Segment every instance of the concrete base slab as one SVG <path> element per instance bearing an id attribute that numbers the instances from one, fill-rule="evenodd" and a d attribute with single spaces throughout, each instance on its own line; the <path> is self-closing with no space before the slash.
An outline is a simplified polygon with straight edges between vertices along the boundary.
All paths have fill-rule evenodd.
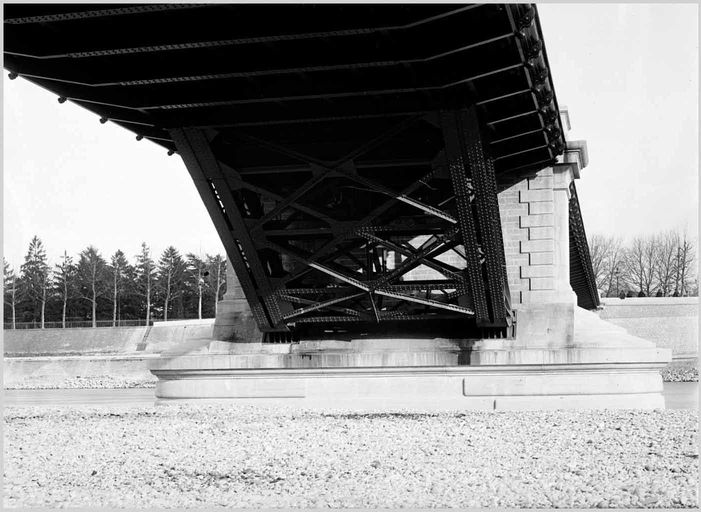
<path id="1" fill-rule="evenodd" d="M 580 395 L 566 395 L 535 397 L 524 396 L 499 398 L 495 400 L 495 410 L 547 410 L 570 409 L 593 409 L 597 410 L 610 409 L 665 409 L 664 397 L 660 394 L 654 393 L 645 393 L 643 394 L 622 394 Z"/>
<path id="2" fill-rule="evenodd" d="M 156 397 L 160 399 L 225 399 L 247 403 L 281 404 L 314 409 L 331 409 L 370 410 L 376 408 L 418 408 L 422 410 L 483 410 L 603 408 L 626 408 L 645 409 L 664 408 L 662 381 L 656 365 L 636 364 L 583 364 L 579 365 L 533 365 L 495 366 L 295 369 L 166 369 L 152 370 L 159 378 L 156 388 Z"/>

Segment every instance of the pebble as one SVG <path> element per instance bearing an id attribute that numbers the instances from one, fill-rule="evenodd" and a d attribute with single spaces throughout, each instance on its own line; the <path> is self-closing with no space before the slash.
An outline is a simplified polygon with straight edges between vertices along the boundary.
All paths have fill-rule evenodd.
<path id="1" fill-rule="evenodd" d="M 154 388 L 157 381 L 155 376 L 144 378 L 127 378 L 109 375 L 104 376 L 82 377 L 70 377 L 59 381 L 45 380 L 33 380 L 20 383 L 5 384 L 4 389 L 109 389 L 144 388 Z"/>
<path id="2" fill-rule="evenodd" d="M 455 508 L 477 507 L 534 508 L 615 508 L 621 506 L 664 508 L 697 508 L 698 457 L 693 457 L 698 428 L 696 410 L 515 411 L 493 412 L 414 413 L 386 410 L 378 413 L 316 412 L 280 406 L 275 408 L 248 404 L 177 404 L 158 406 L 6 407 L 4 411 L 5 456 L 4 507 L 176 508 L 211 507 Z M 651 442 L 657 455 L 649 455 Z M 641 470 L 647 464 L 653 471 Z"/>
<path id="3" fill-rule="evenodd" d="M 698 360 L 690 361 L 686 360 L 677 362 L 673 361 L 668 366 L 661 370 L 661 374 L 664 382 L 699 382 Z"/>

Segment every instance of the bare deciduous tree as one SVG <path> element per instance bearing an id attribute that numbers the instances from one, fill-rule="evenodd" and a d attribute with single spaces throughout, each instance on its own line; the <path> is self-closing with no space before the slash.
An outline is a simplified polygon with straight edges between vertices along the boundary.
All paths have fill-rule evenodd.
<path id="1" fill-rule="evenodd" d="M 602 235 L 596 234 L 589 238 L 588 245 L 591 258 L 592 267 L 598 289 L 602 289 L 604 280 L 607 255 L 607 249 L 606 238 Z"/>
<path id="2" fill-rule="evenodd" d="M 655 289 L 656 279 L 655 265 L 658 259 L 658 242 L 657 238 L 652 236 L 644 237 L 635 237 L 625 254 L 625 268 L 632 285 L 647 296 L 650 296 L 651 291 Z"/>
<path id="3" fill-rule="evenodd" d="M 211 256 L 207 255 L 206 259 L 209 273 L 208 277 L 210 289 L 214 292 L 215 310 L 215 317 L 218 310 L 218 304 L 222 297 L 221 296 L 226 284 L 226 267 L 227 263 L 226 258 L 220 255 Z"/>
<path id="4" fill-rule="evenodd" d="M 597 288 L 607 296 L 618 294 L 617 284 L 618 286 L 623 278 L 622 257 L 623 255 L 621 239 L 616 237 L 594 234 L 589 241 L 589 246 Z"/>
<path id="5" fill-rule="evenodd" d="M 202 307 L 204 291 L 206 286 L 205 276 L 206 277 L 208 273 L 206 266 L 206 262 L 192 252 L 187 255 L 187 273 L 190 280 L 197 290 L 198 302 L 198 319 L 202 319 Z"/>
<path id="6" fill-rule="evenodd" d="M 686 231 L 681 235 L 677 236 L 678 245 L 675 263 L 675 290 L 681 296 L 688 294 L 694 279 L 695 245 L 688 237 Z"/>
<path id="7" fill-rule="evenodd" d="M 654 265 L 654 272 L 657 283 L 657 287 L 659 291 L 663 296 L 667 296 L 671 294 L 673 289 L 676 290 L 675 283 L 677 252 L 679 244 L 679 238 L 678 234 L 672 231 L 667 231 L 655 237 L 657 243 L 656 258 Z"/>

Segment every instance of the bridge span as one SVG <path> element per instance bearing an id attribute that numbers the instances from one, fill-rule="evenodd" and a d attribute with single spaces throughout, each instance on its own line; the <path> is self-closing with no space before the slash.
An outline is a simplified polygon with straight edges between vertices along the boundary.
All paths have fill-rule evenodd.
<path id="1" fill-rule="evenodd" d="M 251 381 L 260 388 L 266 377 L 240 370 L 326 368 L 415 368 L 430 381 L 436 373 L 418 368 L 522 365 L 525 373 L 512 372 L 503 386 L 496 371 L 474 390 L 451 368 L 451 393 L 568 396 L 621 395 L 610 400 L 617 407 L 639 393 L 638 403 L 652 407 L 662 402 L 658 370 L 670 354 L 590 315 L 599 303 L 575 183 L 588 160 L 585 141 L 568 141 L 569 115 L 558 104 L 536 7 L 530 4 L 408 5 L 239 5 L 217 4 L 84 5 L 14 4 L 5 6 L 5 65 L 12 78 L 21 77 L 56 93 L 58 99 L 93 111 L 102 123 L 113 122 L 181 157 L 218 232 L 231 263 L 227 295 L 219 310 L 212 344 L 206 353 L 180 354 L 153 371 L 161 378 L 158 393 L 243 396 Z M 291 388 L 304 389 L 311 373 L 287 374 Z M 527 366 L 561 365 L 547 378 L 530 373 Z M 393 384 L 380 388 L 391 395 L 399 389 Z M 442 390 L 441 380 L 422 383 Z M 373 393 L 371 383 L 355 392 Z"/>

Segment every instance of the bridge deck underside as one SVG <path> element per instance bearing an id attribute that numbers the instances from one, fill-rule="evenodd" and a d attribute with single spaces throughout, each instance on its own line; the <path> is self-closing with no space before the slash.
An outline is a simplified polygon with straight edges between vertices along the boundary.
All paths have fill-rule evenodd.
<path id="1" fill-rule="evenodd" d="M 552 163 L 565 146 L 536 9 L 530 5 L 151 5 L 8 5 L 5 9 L 5 65 L 10 71 L 100 115 L 102 122 L 112 121 L 182 156 L 217 228 L 257 322 L 263 332 L 357 324 L 409 330 L 425 325 L 495 328 L 502 332 L 511 320 L 495 184 L 503 175 L 536 171 Z"/>

